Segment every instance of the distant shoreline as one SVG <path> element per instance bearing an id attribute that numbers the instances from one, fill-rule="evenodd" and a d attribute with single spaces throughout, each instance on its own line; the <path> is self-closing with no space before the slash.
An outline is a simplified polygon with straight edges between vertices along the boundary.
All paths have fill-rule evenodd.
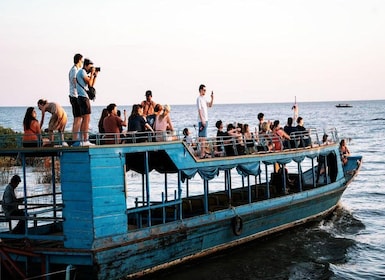
<path id="1" fill-rule="evenodd" d="M 323 101 L 297 101 L 298 104 L 303 104 L 322 103 L 330 103 L 334 104 L 345 103 L 351 103 L 368 102 L 385 101 L 385 99 L 369 99 L 365 100 L 345 100 Z M 214 104 L 215 106 L 222 105 L 245 105 L 245 104 L 249 105 L 256 104 L 254 105 L 273 104 L 292 104 L 295 102 L 274 102 L 252 103 L 215 103 L 215 101 L 214 100 Z M 7 108 L 11 107 L 20 108 L 24 108 L 32 106 L 33 105 L 0 105 L 0 108 Z M 172 106 L 188 106 L 195 105 L 194 101 L 193 103 L 183 104 L 169 104 Z M 119 107 L 128 107 L 133 105 L 131 104 L 125 104 L 123 105 L 119 104 Z M 104 107 L 108 105 L 109 104 L 101 105 L 93 105 L 92 103 L 92 107 Z M 72 106 L 68 105 L 61 105 L 66 108 L 70 108 Z"/>

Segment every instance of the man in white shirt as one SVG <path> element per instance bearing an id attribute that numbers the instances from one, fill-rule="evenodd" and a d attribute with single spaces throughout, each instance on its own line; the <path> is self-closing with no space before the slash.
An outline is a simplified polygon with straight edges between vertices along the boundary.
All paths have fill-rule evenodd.
<path id="1" fill-rule="evenodd" d="M 82 61 L 83 56 L 80 54 L 75 54 L 74 59 L 74 64 L 71 68 L 69 72 L 69 97 L 72 108 L 73 117 L 74 117 L 72 130 L 73 136 L 72 135 L 73 141 L 78 141 L 79 137 L 81 122 L 82 120 L 80 107 L 78 101 L 78 94 L 76 86 L 77 82 L 76 81 L 76 75 L 79 69 L 81 69 L 83 64 L 83 59 Z"/>
<path id="2" fill-rule="evenodd" d="M 208 108 L 212 107 L 213 104 L 214 94 L 212 90 L 211 95 L 211 100 L 207 101 L 205 97 L 206 91 L 206 87 L 202 83 L 199 87 L 199 95 L 197 99 L 198 118 L 198 122 L 199 132 L 198 134 L 201 147 L 200 154 L 200 158 L 204 158 L 205 156 L 205 150 L 206 142 L 205 138 L 207 138 L 208 116 Z"/>

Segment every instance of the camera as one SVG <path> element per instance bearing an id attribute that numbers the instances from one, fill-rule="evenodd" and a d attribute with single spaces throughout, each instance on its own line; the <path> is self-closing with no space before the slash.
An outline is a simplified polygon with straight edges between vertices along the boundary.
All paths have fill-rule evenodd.
<path id="1" fill-rule="evenodd" d="M 95 71 L 98 72 L 102 71 L 101 70 L 101 68 L 99 67 L 95 67 Z"/>

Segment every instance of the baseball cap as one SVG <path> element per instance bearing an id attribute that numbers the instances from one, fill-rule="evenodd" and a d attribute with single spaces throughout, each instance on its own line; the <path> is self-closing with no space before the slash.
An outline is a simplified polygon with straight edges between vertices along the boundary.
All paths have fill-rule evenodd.
<path id="1" fill-rule="evenodd" d="M 86 66 L 91 64 L 95 64 L 89 59 L 87 58 L 85 59 L 84 60 L 84 65 Z"/>

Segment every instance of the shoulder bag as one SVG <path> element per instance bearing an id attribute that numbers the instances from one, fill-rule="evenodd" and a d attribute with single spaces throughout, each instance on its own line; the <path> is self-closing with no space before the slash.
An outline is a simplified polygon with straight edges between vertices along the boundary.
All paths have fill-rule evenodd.
<path id="1" fill-rule="evenodd" d="M 77 83 L 85 90 L 90 100 L 94 101 L 96 97 L 96 91 L 94 87 L 89 86 L 87 91 L 80 83 L 79 83 L 77 79 L 76 78 Z"/>

